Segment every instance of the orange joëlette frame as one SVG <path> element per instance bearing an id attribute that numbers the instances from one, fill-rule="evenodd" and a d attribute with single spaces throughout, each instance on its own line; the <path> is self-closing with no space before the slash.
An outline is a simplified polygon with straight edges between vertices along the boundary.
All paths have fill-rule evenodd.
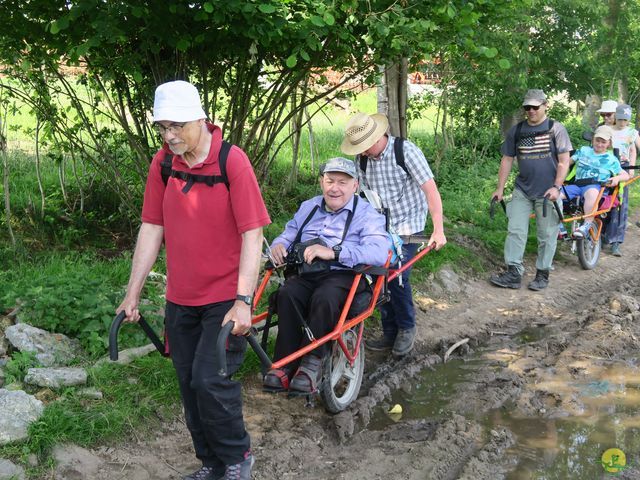
<path id="1" fill-rule="evenodd" d="M 603 197 L 604 191 L 607 187 L 603 186 L 601 187 L 595 202 L 595 206 L 592 212 L 567 218 L 563 218 L 562 222 L 567 223 L 584 219 L 584 218 L 593 216 L 598 226 L 597 231 L 593 240 L 597 241 L 601 234 L 602 230 L 602 221 L 597 218 L 600 215 L 609 212 L 613 207 L 617 198 L 619 190 L 619 185 L 615 186 L 613 192 L 608 196 L 612 199 L 608 203 L 608 207 L 603 209 L 598 209 L 600 201 Z M 625 188 L 629 185 L 637 180 L 640 176 L 634 176 L 624 183 Z M 591 233 L 591 234 L 593 238 L 593 233 Z"/>
<path id="2" fill-rule="evenodd" d="M 333 330 L 324 336 L 313 341 L 289 355 L 273 363 L 272 368 L 280 368 L 305 355 L 320 346 L 332 340 L 337 341 L 349 362 L 353 364 L 359 352 L 363 332 L 363 328 L 359 329 L 357 342 L 354 351 L 350 352 L 342 337 L 344 332 L 361 323 L 372 314 L 378 302 L 385 280 L 384 274 L 377 276 L 373 288 L 372 298 L 368 306 L 363 312 L 347 321 L 347 316 L 363 273 L 357 273 L 355 277 L 340 316 Z M 386 281 L 390 281 L 398 277 L 404 271 L 431 251 L 432 247 L 426 247 L 399 269 L 389 269 Z M 275 269 L 267 269 L 255 295 L 253 307 L 255 308 L 259 302 Z M 268 313 L 266 311 L 252 317 L 252 321 L 254 325 L 266 319 Z M 385 267 L 388 268 L 391 257 L 390 251 Z"/>

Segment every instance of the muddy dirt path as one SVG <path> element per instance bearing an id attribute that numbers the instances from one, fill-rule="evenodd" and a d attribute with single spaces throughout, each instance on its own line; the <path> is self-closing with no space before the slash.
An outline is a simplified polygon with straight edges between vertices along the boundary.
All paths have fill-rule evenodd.
<path id="1" fill-rule="evenodd" d="M 613 366 L 635 375 L 636 387 L 640 386 L 638 369 L 640 345 L 640 228 L 630 226 L 621 259 L 604 252 L 595 270 L 585 272 L 563 244 L 551 278 L 551 286 L 544 291 L 506 290 L 490 287 L 485 277 L 465 281 L 464 291 L 452 297 L 431 298 L 426 286 L 415 293 L 419 312 L 419 341 L 413 355 L 398 362 L 382 356 L 368 355 L 365 380 L 360 397 L 347 411 L 333 417 L 325 413 L 321 405 L 307 409 L 302 401 L 261 393 L 258 377 L 245 383 L 245 415 L 257 460 L 253 478 L 263 480 L 303 479 L 402 480 L 434 479 L 601 478 L 559 473 L 548 477 L 527 476 L 519 466 L 526 460 L 529 442 L 546 443 L 551 456 L 562 454 L 565 447 L 547 431 L 541 438 L 516 432 L 502 421 L 487 429 L 485 418 L 499 416 L 508 405 L 510 417 L 548 421 L 563 417 L 584 415 L 608 405 L 606 395 L 593 395 L 601 400 L 595 407 L 578 394 L 578 385 L 596 385 Z M 113 479 L 176 479 L 198 466 L 192 453 L 190 439 L 183 423 L 178 419 L 165 425 L 157 439 L 144 439 L 85 452 L 86 469 L 94 471 L 91 476 L 76 478 Z M 477 359 L 482 366 L 456 386 L 447 403 L 447 414 L 428 418 L 408 418 L 373 429 L 371 419 L 387 408 L 398 389 L 410 393 L 429 369 L 438 369 L 445 349 L 464 337 L 471 341 L 453 356 Z M 627 442 L 628 468 L 615 478 L 640 478 L 638 464 L 639 442 Z M 640 429 L 640 413 L 637 407 L 627 419 Z M 526 282 L 532 278 L 533 262 L 529 260 Z M 640 405 L 638 394 L 628 401 Z"/>

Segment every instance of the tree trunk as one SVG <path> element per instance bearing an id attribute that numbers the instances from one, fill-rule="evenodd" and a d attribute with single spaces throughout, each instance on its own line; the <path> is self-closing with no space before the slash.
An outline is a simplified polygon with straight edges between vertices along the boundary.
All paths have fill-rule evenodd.
<path id="1" fill-rule="evenodd" d="M 404 58 L 397 63 L 387 66 L 382 76 L 381 83 L 378 89 L 378 112 L 386 114 L 389 121 L 389 128 L 391 135 L 405 137 L 407 136 L 407 126 L 406 115 L 408 92 L 407 93 L 408 60 Z"/>
<path id="2" fill-rule="evenodd" d="M 585 99 L 585 106 L 582 119 L 582 125 L 585 130 L 593 131 L 598 123 L 599 119 L 597 110 L 601 107 L 602 99 L 597 95 L 593 94 L 591 95 L 587 95 Z"/>
<path id="3" fill-rule="evenodd" d="M 11 225 L 11 207 L 10 203 L 9 182 L 9 173 L 8 156 L 5 149 L 0 154 L 3 158 L 4 173 L 3 176 L 4 193 L 5 215 L 5 220 L 10 238 L 13 246 L 15 247 L 16 243 L 15 237 Z"/>

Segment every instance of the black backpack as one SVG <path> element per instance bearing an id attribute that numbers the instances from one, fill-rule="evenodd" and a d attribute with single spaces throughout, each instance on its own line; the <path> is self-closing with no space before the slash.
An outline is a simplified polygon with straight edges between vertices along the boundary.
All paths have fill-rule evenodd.
<path id="1" fill-rule="evenodd" d="M 410 176 L 410 173 L 406 167 L 403 146 L 405 139 L 401 137 L 395 137 L 394 142 L 394 151 L 396 163 L 399 166 L 404 170 L 406 174 Z M 368 156 L 358 155 L 358 159 L 360 168 L 365 175 L 366 173 Z"/>
<path id="2" fill-rule="evenodd" d="M 172 169 L 173 153 L 166 153 L 164 158 L 160 165 L 161 167 L 161 175 L 164 184 L 166 187 L 169 177 L 179 178 L 187 182 L 181 191 L 185 194 L 189 192 L 194 183 L 204 183 L 211 187 L 218 183 L 224 183 L 228 191 L 229 189 L 229 183 L 227 175 L 226 166 L 228 155 L 232 146 L 233 145 L 223 140 L 219 154 L 220 175 L 197 175 Z"/>

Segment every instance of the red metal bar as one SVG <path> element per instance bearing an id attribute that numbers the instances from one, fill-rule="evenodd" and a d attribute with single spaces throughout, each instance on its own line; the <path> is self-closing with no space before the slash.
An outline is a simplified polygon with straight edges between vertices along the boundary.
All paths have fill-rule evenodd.
<path id="1" fill-rule="evenodd" d="M 412 259 L 403 264 L 401 268 L 392 270 L 389 271 L 388 279 L 389 283 L 400 275 L 407 269 L 415 263 L 422 258 L 434 248 L 432 246 L 428 246 L 422 250 L 415 255 Z"/>

